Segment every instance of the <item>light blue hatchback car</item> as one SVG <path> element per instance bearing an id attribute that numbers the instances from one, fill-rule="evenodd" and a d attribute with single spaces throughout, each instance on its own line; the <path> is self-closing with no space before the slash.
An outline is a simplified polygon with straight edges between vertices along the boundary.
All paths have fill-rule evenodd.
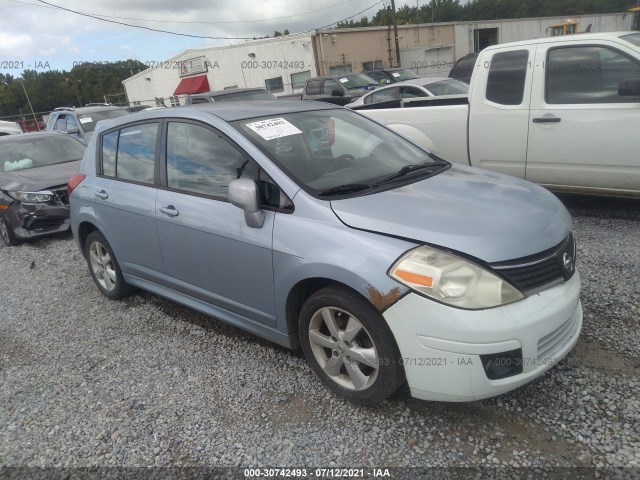
<path id="1" fill-rule="evenodd" d="M 582 324 L 579 276 L 575 270 L 576 251 L 569 213 L 552 194 L 533 184 L 499 174 L 453 165 L 424 151 L 392 131 L 348 109 L 318 102 L 268 101 L 145 111 L 98 125 L 77 174 L 69 180 L 72 230 L 99 291 L 113 300 L 125 296 L 137 287 L 161 295 L 282 345 L 302 349 L 313 371 L 328 388 L 351 401 L 367 404 L 381 401 L 406 381 L 414 397 L 428 400 L 467 401 L 493 396 L 525 384 L 556 364 L 576 343 Z"/>

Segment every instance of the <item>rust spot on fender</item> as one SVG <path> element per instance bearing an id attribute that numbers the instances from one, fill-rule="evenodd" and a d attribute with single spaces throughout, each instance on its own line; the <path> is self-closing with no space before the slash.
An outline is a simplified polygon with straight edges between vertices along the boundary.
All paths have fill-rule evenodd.
<path id="1" fill-rule="evenodd" d="M 377 309 L 382 312 L 401 297 L 401 292 L 399 287 L 395 287 L 385 294 L 381 292 L 372 285 L 368 285 L 367 290 L 368 294 L 371 301 L 376 308 Z"/>

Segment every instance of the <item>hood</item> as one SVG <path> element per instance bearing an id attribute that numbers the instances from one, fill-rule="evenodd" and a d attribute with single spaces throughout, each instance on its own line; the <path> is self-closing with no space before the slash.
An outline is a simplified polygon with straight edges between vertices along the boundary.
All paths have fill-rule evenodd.
<path id="1" fill-rule="evenodd" d="M 0 189 L 11 191 L 37 191 L 60 185 L 66 185 L 71 175 L 78 172 L 80 164 L 80 160 L 70 162 L 21 170 L 0 173 Z"/>
<path id="2" fill-rule="evenodd" d="M 453 165 L 448 171 L 415 183 L 379 193 L 331 202 L 332 209 L 341 221 L 351 227 L 391 235 L 458 251 L 490 263 L 514 259 L 538 253 L 557 245 L 568 235 L 571 229 L 571 218 L 563 204 L 551 193 L 537 185 L 504 175 L 473 168 Z"/>

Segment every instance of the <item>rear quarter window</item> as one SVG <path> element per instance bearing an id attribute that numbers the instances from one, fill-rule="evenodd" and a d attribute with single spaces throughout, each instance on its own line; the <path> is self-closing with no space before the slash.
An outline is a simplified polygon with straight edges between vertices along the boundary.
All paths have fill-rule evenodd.
<path id="1" fill-rule="evenodd" d="M 154 122 L 129 126 L 102 135 L 101 146 L 101 166 L 103 175 L 120 179 L 149 184 L 154 184 L 156 148 L 158 124 Z"/>
<path id="2" fill-rule="evenodd" d="M 492 102 L 503 105 L 520 105 L 523 100 L 529 53 L 526 49 L 513 51 L 496 53 L 493 57 L 490 64 L 486 90 L 486 99 Z"/>

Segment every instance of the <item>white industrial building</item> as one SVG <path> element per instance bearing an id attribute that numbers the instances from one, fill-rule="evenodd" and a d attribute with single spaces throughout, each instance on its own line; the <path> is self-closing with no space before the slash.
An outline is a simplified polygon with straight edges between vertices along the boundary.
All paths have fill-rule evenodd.
<path id="1" fill-rule="evenodd" d="M 277 96 L 301 92 L 306 80 L 322 73 L 357 72 L 367 68 L 389 67 L 395 64 L 395 51 L 392 45 L 392 29 L 385 27 L 368 27 L 355 29 L 337 29 L 319 30 L 312 34 L 307 33 L 282 36 L 229 45 L 187 50 L 123 81 L 129 103 L 133 105 L 161 105 L 172 106 L 184 103 L 184 95 L 231 88 L 265 88 Z M 477 52 L 491 45 L 550 36 L 549 27 L 571 21 L 578 32 L 630 31 L 633 23 L 633 13 L 618 13 L 564 17 L 550 17 L 398 26 L 401 65 L 426 76 L 446 76 L 454 60 L 472 52 Z"/>
<path id="2" fill-rule="evenodd" d="M 296 86 L 298 92 L 307 79 L 317 75 L 311 34 L 295 34 L 229 45 L 187 50 L 123 81 L 124 86 L 130 105 L 161 105 L 172 106 L 184 103 L 183 97 L 188 94 L 232 88 L 248 88 L 257 87 L 266 88 L 276 95 L 293 93 Z"/>

